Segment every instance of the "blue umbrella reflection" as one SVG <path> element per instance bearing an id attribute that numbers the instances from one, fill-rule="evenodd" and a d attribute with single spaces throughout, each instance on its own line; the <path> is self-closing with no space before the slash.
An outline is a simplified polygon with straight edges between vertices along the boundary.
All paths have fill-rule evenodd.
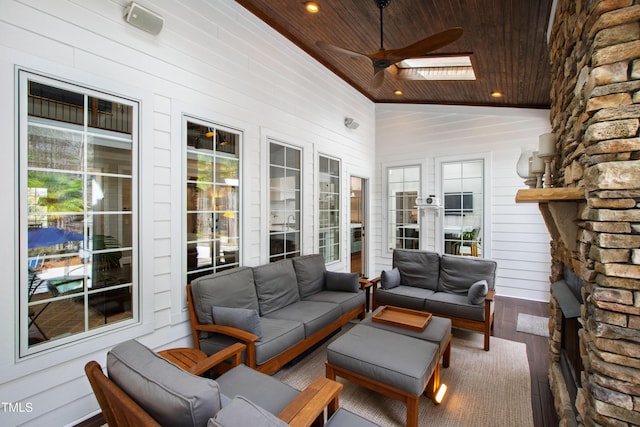
<path id="1" fill-rule="evenodd" d="M 83 235 L 75 232 L 54 227 L 42 228 L 34 229 L 28 232 L 28 248 L 32 249 L 66 243 L 72 241 L 81 241 L 85 238 Z"/>

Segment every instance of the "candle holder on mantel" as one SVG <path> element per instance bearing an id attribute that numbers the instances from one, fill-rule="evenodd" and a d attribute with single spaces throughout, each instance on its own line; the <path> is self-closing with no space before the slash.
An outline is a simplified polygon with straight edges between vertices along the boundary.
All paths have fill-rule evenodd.
<path id="1" fill-rule="evenodd" d="M 544 187 L 546 188 L 551 187 L 551 166 L 552 160 L 555 154 L 555 133 L 546 133 L 539 136 L 538 157 L 544 160 Z"/>
<path id="2" fill-rule="evenodd" d="M 531 172 L 536 178 L 536 188 L 542 188 L 542 176 L 544 172 L 545 167 L 545 163 L 543 159 L 538 155 L 538 151 L 535 151 L 532 153 Z"/>
<path id="3" fill-rule="evenodd" d="M 521 150 L 521 154 L 517 162 L 516 169 L 517 174 L 523 179 L 524 179 L 525 185 L 529 186 L 529 188 L 535 188 L 536 184 L 536 179 L 535 175 L 531 172 L 532 154 L 535 149 L 535 145 L 529 144 L 522 146 Z"/>

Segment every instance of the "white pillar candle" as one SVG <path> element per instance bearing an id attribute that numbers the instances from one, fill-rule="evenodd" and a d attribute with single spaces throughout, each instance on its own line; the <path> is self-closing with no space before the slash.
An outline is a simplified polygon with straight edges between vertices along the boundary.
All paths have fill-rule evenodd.
<path id="1" fill-rule="evenodd" d="M 552 133 L 546 133 L 539 136 L 539 140 L 538 155 L 542 157 L 553 156 L 555 153 L 555 135 Z"/>
<path id="2" fill-rule="evenodd" d="M 539 156 L 539 152 L 535 151 L 532 153 L 532 157 L 531 172 L 534 174 L 542 174 L 544 171 L 545 166 L 544 164 L 544 160 L 540 157 Z"/>

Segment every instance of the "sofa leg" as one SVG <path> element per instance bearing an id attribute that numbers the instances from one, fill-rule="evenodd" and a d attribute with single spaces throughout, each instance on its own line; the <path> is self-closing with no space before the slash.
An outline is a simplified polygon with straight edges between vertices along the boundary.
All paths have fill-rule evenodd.
<path id="1" fill-rule="evenodd" d="M 408 396 L 406 402 L 406 427 L 418 427 L 419 398 L 420 396 Z"/>

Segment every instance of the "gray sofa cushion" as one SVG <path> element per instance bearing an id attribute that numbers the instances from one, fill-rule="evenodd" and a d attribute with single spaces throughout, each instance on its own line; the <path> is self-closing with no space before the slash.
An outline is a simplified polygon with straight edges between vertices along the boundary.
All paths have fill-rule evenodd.
<path id="1" fill-rule="evenodd" d="M 359 290 L 357 293 L 334 291 L 322 291 L 306 298 L 305 301 L 317 301 L 337 304 L 341 307 L 342 315 L 358 307 L 365 305 L 366 301 L 366 297 L 363 291 Z"/>
<path id="2" fill-rule="evenodd" d="M 302 322 L 305 329 L 305 337 L 307 338 L 326 326 L 335 321 L 342 315 L 342 311 L 339 305 L 330 303 L 305 300 L 289 305 L 276 311 L 271 312 L 265 317 L 273 319 L 282 319 Z"/>
<path id="3" fill-rule="evenodd" d="M 397 267 L 390 270 L 383 270 L 381 274 L 381 289 L 391 289 L 396 287 L 401 284 L 401 278 L 400 273 Z"/>
<path id="4" fill-rule="evenodd" d="M 258 336 L 258 341 L 260 341 L 262 337 L 262 330 L 258 313 L 256 309 L 233 308 L 212 306 L 212 315 L 215 324 L 234 327 L 254 334 Z"/>
<path id="5" fill-rule="evenodd" d="M 192 375 L 166 360 L 135 340 L 129 340 L 118 345 L 107 353 L 107 368 L 109 377 L 155 419 L 164 426 L 205 426 L 210 418 L 214 416 L 221 408 L 221 400 L 218 384 L 213 380 Z"/>
<path id="6" fill-rule="evenodd" d="M 242 396 L 237 396 L 232 399 L 230 403 L 220 410 L 215 417 L 209 420 L 208 427 L 286 427 L 289 425 L 274 415 L 250 401 Z"/>
<path id="7" fill-rule="evenodd" d="M 328 346 L 327 355 L 327 362 L 407 392 L 417 396 L 422 393 L 437 363 L 438 344 L 433 343 L 392 332 L 364 325 L 356 325 Z"/>
<path id="8" fill-rule="evenodd" d="M 479 304 L 483 303 L 486 296 L 488 292 L 488 286 L 486 280 L 480 280 L 475 283 L 470 287 L 467 295 L 467 299 L 470 304 Z"/>
<path id="9" fill-rule="evenodd" d="M 425 304 L 425 299 L 429 298 L 435 292 L 432 290 L 416 287 L 400 285 L 392 289 L 376 289 L 376 303 L 383 305 L 390 305 L 419 310 L 424 310 Z"/>
<path id="10" fill-rule="evenodd" d="M 326 270 L 323 256 L 319 254 L 314 254 L 291 258 L 297 279 L 300 297 L 302 299 L 321 291 L 325 289 L 325 279 L 324 274 Z"/>
<path id="11" fill-rule="evenodd" d="M 253 269 L 254 281 L 260 309 L 260 315 L 264 316 L 272 312 L 287 306 L 300 300 L 298 289 L 297 279 L 291 259 L 286 259 L 280 261 L 255 267 Z"/>
<path id="12" fill-rule="evenodd" d="M 479 321 L 485 321 L 484 314 L 485 313 L 484 304 L 477 305 L 469 304 L 466 295 L 462 295 L 445 292 L 435 292 L 429 299 L 425 301 L 425 309 L 431 312 L 444 315 Z M 493 311 L 493 303 L 490 310 Z"/>
<path id="13" fill-rule="evenodd" d="M 397 267 L 400 272 L 402 285 L 418 287 L 428 289 L 435 291 L 437 290 L 440 267 L 440 255 L 435 252 L 413 250 L 395 249 L 393 252 L 393 267 Z"/>
<path id="14" fill-rule="evenodd" d="M 279 414 L 299 393 L 299 391 L 288 385 L 272 377 L 259 372 L 244 365 L 240 365 L 223 374 L 215 380 L 219 385 L 221 391 L 226 396 L 232 398 L 239 395 L 244 397 L 272 414 Z"/>
<path id="15" fill-rule="evenodd" d="M 440 275 L 438 291 L 466 295 L 470 287 L 476 282 L 483 279 L 487 281 L 487 285 L 489 290 L 495 289 L 495 276 L 497 263 L 492 260 L 474 257 L 450 255 L 445 254 L 441 257 L 440 268 Z"/>
<path id="16" fill-rule="evenodd" d="M 258 302 L 254 282 L 253 272 L 251 268 L 245 267 L 240 267 L 201 277 L 191 281 L 191 289 L 193 294 L 194 306 L 199 322 L 205 324 L 213 324 L 211 306 L 217 306 L 252 309 L 258 310 Z"/>
<path id="17" fill-rule="evenodd" d="M 325 286 L 326 290 L 333 291 L 351 292 L 355 293 L 359 291 L 360 288 L 359 283 L 359 273 L 355 272 L 356 273 L 337 272 L 325 271 Z"/>

